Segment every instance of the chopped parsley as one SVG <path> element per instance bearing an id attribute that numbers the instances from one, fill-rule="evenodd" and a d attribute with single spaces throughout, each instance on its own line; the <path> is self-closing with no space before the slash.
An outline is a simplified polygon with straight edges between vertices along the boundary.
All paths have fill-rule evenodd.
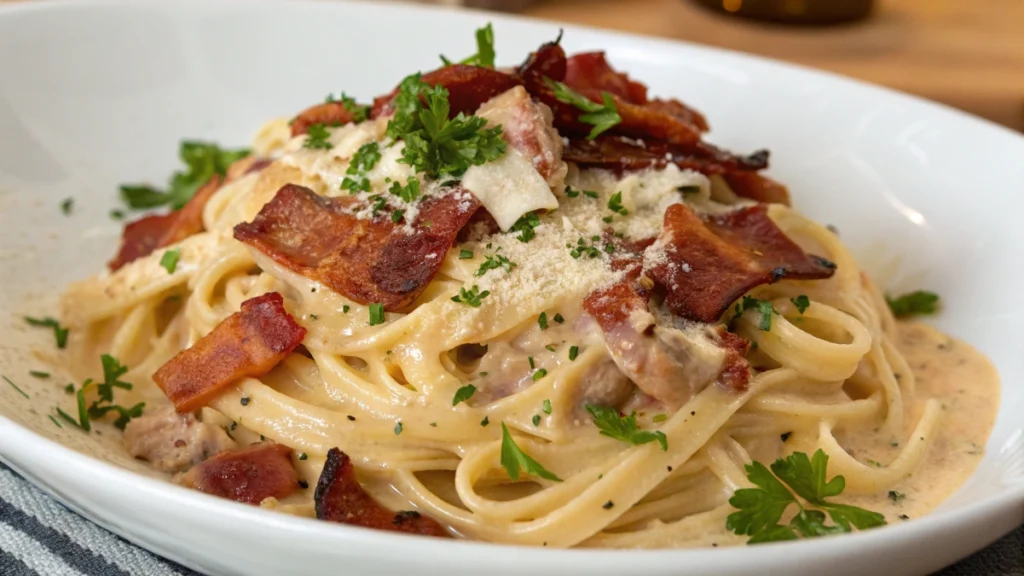
<path id="1" fill-rule="evenodd" d="M 663 451 L 667 451 L 667 439 L 664 433 L 660 431 L 647 431 L 638 429 L 636 420 L 637 416 L 635 412 L 628 416 L 620 416 L 616 410 L 606 407 L 587 404 L 585 407 L 592 417 L 601 434 L 608 437 L 635 445 L 640 445 L 655 441 L 659 443 Z"/>
<path id="2" fill-rule="evenodd" d="M 248 406 L 250 403 L 251 399 L 248 397 L 241 397 L 240 400 L 240 405 L 244 406 Z"/>
<path id="3" fill-rule="evenodd" d="M 777 460 L 769 468 L 757 461 L 745 466 L 748 479 L 758 487 L 738 489 L 728 502 L 739 510 L 729 515 L 725 526 L 736 534 L 750 536 L 748 544 L 816 537 L 851 531 L 851 526 L 863 530 L 887 524 L 883 515 L 854 506 L 832 503 L 825 499 L 841 494 L 845 487 L 844 476 L 836 476 L 826 482 L 827 455 L 819 448 L 811 458 L 801 451 Z M 788 524 L 781 525 L 777 523 L 793 503 L 799 511 Z M 806 508 L 794 495 L 793 491 L 815 509 Z M 830 526 L 825 525 L 826 511 L 834 523 Z"/>
<path id="4" fill-rule="evenodd" d="M 121 220 L 125 217 L 125 213 L 119 209 L 112 209 L 109 213 L 109 217 L 113 220 Z"/>
<path id="5" fill-rule="evenodd" d="M 598 198 L 598 192 L 591 190 L 584 190 L 574 189 L 571 185 L 566 185 L 565 189 L 565 193 L 567 197 L 571 198 L 575 198 L 581 195 L 580 194 L 594 199 Z"/>
<path id="6" fill-rule="evenodd" d="M 63 200 L 60 205 L 62 213 L 66 216 L 70 215 L 72 212 L 74 202 L 74 198 L 69 197 Z"/>
<path id="7" fill-rule="evenodd" d="M 361 146 L 353 156 L 346 171 L 346 175 L 341 184 L 341 190 L 348 190 L 352 195 L 361 191 L 370 192 L 370 182 L 366 175 L 376 164 L 381 158 L 378 142 L 370 142 Z"/>
<path id="8" fill-rule="evenodd" d="M 753 309 L 759 313 L 760 317 L 758 323 L 758 327 L 763 331 L 770 331 L 771 327 L 772 315 L 775 311 L 770 301 L 764 300 L 749 296 L 743 296 L 741 303 L 736 303 L 734 319 L 746 311 Z"/>
<path id="9" fill-rule="evenodd" d="M 26 316 L 24 319 L 30 325 L 38 327 L 48 327 L 53 329 L 57 347 L 61 349 L 65 348 L 69 332 L 68 328 L 62 327 L 58 321 L 52 317 L 36 318 Z"/>
<path id="10" fill-rule="evenodd" d="M 393 182 L 389 190 L 390 194 L 397 196 L 406 203 L 411 203 L 417 200 L 420 195 L 420 181 L 414 176 L 409 178 L 404 186 L 397 182 Z"/>
<path id="11" fill-rule="evenodd" d="M 536 370 L 532 376 L 532 380 L 535 382 L 541 379 L 547 375 L 547 369 L 541 368 Z"/>
<path id="12" fill-rule="evenodd" d="M 496 255 L 494 256 L 488 255 L 478 269 L 474 272 L 474 276 L 478 277 L 482 276 L 491 270 L 501 268 L 509 272 L 518 265 L 514 262 L 510 261 L 507 257 L 500 255 Z"/>
<path id="13" fill-rule="evenodd" d="M 622 192 L 617 192 L 613 195 L 612 195 L 608 202 L 607 207 L 614 212 L 624 216 L 628 215 L 628 211 L 622 206 Z"/>
<path id="14" fill-rule="evenodd" d="M 418 73 L 407 77 L 401 82 L 395 101 L 395 113 L 387 127 L 387 135 L 395 140 L 404 140 L 405 144 L 400 161 L 435 179 L 460 177 L 470 166 L 481 165 L 502 156 L 506 149 L 501 127 L 485 128 L 486 119 L 475 116 L 466 116 L 461 112 L 454 118 L 449 119 L 450 108 L 448 91 L 442 86 L 430 86 L 423 81 Z"/>
<path id="15" fill-rule="evenodd" d="M 328 140 L 331 133 L 323 123 L 314 123 L 309 126 L 307 130 L 307 137 L 303 145 L 304 148 L 313 149 L 321 149 L 328 150 L 334 147 Z"/>
<path id="16" fill-rule="evenodd" d="M 810 305 L 810 299 L 805 295 L 800 295 L 789 300 L 796 308 L 800 314 L 803 314 Z"/>
<path id="17" fill-rule="evenodd" d="M 161 267 L 165 268 L 169 274 L 173 274 L 175 270 L 180 257 L 180 249 L 174 248 L 164 252 L 159 263 Z"/>
<path id="18" fill-rule="evenodd" d="M 342 307 L 342 312 L 344 313 L 348 313 L 350 310 L 351 309 L 349 305 L 348 304 L 344 304 Z"/>
<path id="19" fill-rule="evenodd" d="M 403 210 L 396 209 L 392 212 L 391 217 L 392 222 L 397 224 L 401 221 L 404 214 Z"/>
<path id="20" fill-rule="evenodd" d="M 574 361 L 577 357 L 579 352 L 579 347 L 574 345 L 569 348 L 569 352 L 568 356 L 570 361 Z"/>
<path id="21" fill-rule="evenodd" d="M 888 491 L 888 497 L 892 502 L 897 503 L 905 499 L 907 494 L 893 490 Z"/>
<path id="22" fill-rule="evenodd" d="M 474 259 L 474 252 L 471 250 L 461 249 L 459 255 L 459 259 Z"/>
<path id="23" fill-rule="evenodd" d="M 528 360 L 531 371 L 533 369 L 535 369 L 535 362 L 533 356 L 528 356 Z"/>
<path id="24" fill-rule="evenodd" d="M 660 423 L 665 421 L 668 419 L 668 415 L 664 413 L 661 413 L 656 415 L 652 418 L 652 422 L 656 423 Z"/>
<path id="25" fill-rule="evenodd" d="M 372 326 L 382 324 L 385 322 L 385 315 L 384 308 L 382 303 L 371 303 L 369 306 L 369 325 Z"/>
<path id="26" fill-rule="evenodd" d="M 548 321 L 546 312 L 542 312 L 538 318 L 538 324 L 541 330 L 546 330 L 548 327 Z"/>
<path id="27" fill-rule="evenodd" d="M 394 434 L 396 435 L 400 435 L 403 431 L 403 423 L 400 421 L 398 421 L 395 426 L 394 429 Z"/>
<path id="28" fill-rule="evenodd" d="M 251 153 L 248 149 L 221 149 L 217 144 L 195 141 L 184 141 L 180 143 L 179 156 L 186 166 L 188 170 L 172 173 L 167 191 L 161 191 L 147 185 L 120 185 L 120 195 L 130 209 L 147 209 L 166 205 L 174 209 L 179 209 L 192 198 L 197 190 L 216 174 L 224 175 L 231 164 Z"/>
<path id="29" fill-rule="evenodd" d="M 562 315 L 560 313 L 556 313 L 553 319 L 556 323 L 560 324 L 564 323 L 564 319 Z"/>
<path id="30" fill-rule="evenodd" d="M 591 258 L 597 258 L 601 256 L 601 249 L 596 246 L 601 237 L 595 235 L 590 238 L 589 241 L 581 237 L 578 240 L 576 245 L 567 242 L 566 248 L 570 250 L 570 256 L 575 259 L 579 259 L 582 255 Z M 611 245 L 607 243 L 605 247 L 608 254 L 612 253 L 608 249 Z"/>
<path id="31" fill-rule="evenodd" d="M 1 377 L 13 388 L 25 398 L 29 398 L 29 395 L 26 393 L 19 387 L 10 379 L 6 375 Z"/>
<path id="32" fill-rule="evenodd" d="M 587 138 L 592 140 L 602 133 L 616 125 L 622 121 L 612 97 L 609 93 L 602 91 L 601 96 L 604 103 L 596 103 L 568 87 L 564 83 L 555 81 L 545 76 L 544 82 L 554 93 L 555 98 L 560 102 L 571 105 L 584 112 L 577 119 L 581 122 L 592 125 L 593 127 Z"/>
<path id="33" fill-rule="evenodd" d="M 47 379 L 51 377 L 50 373 L 41 371 L 36 371 L 34 370 L 29 372 L 30 375 L 36 378 L 43 379 Z"/>
<path id="34" fill-rule="evenodd" d="M 545 346 L 545 349 L 551 352 L 555 352 L 556 351 L 556 347 L 552 344 L 549 344 Z"/>
<path id="35" fill-rule="evenodd" d="M 918 290 L 895 298 L 891 298 L 886 295 L 886 300 L 895 317 L 905 317 L 917 315 L 930 314 L 937 312 L 940 298 L 936 293 Z"/>
<path id="36" fill-rule="evenodd" d="M 453 302 L 465 304 L 474 307 L 479 307 L 483 299 L 490 295 L 490 291 L 486 290 L 480 292 L 477 285 L 473 285 L 471 289 L 467 291 L 464 287 L 460 288 L 459 294 L 450 298 Z"/>
<path id="37" fill-rule="evenodd" d="M 308 457 L 306 453 L 304 452 L 298 456 L 298 459 L 301 461 L 307 460 Z"/>
<path id="38" fill-rule="evenodd" d="M 481 421 L 480 425 L 483 427 L 485 427 L 489 425 L 489 418 L 488 416 L 484 416 L 486 417 Z"/>
<path id="39" fill-rule="evenodd" d="M 552 408 L 551 403 L 549 399 L 545 399 L 542 403 L 542 411 L 546 414 L 550 415 L 552 412 Z"/>
<path id="40" fill-rule="evenodd" d="M 114 404 L 114 388 L 120 388 L 126 390 L 132 390 L 132 384 L 118 379 L 129 370 L 112 356 L 105 354 L 100 357 L 104 375 L 102 383 L 88 379 L 80 386 L 76 393 L 76 398 L 78 410 L 78 417 L 77 421 L 59 408 L 56 409 L 57 413 L 67 421 L 86 431 L 91 431 L 91 421 L 101 418 L 110 412 L 115 412 L 119 417 L 112 423 L 122 431 L 130 420 L 141 416 L 146 403 L 141 402 L 129 408 Z M 86 397 L 87 392 L 95 390 L 98 398 L 89 404 Z"/>
<path id="41" fill-rule="evenodd" d="M 535 228 L 540 225 L 540 220 L 538 215 L 534 212 L 530 212 L 519 218 L 513 225 L 510 230 L 511 231 L 520 233 L 517 237 L 518 240 L 525 243 L 533 239 L 536 235 Z"/>
<path id="42" fill-rule="evenodd" d="M 475 34 L 477 46 L 477 53 L 462 60 L 458 63 L 490 68 L 495 68 L 494 34 L 492 24 L 488 23 L 487 25 L 476 30 Z M 447 66 L 454 63 L 441 54 L 440 59 Z"/>
<path id="43" fill-rule="evenodd" d="M 474 395 L 477 389 L 473 384 L 469 384 L 459 388 L 453 396 L 452 406 L 456 406 L 461 402 L 466 402 Z"/>
<path id="44" fill-rule="evenodd" d="M 524 452 L 515 443 L 505 424 L 502 422 L 502 441 L 500 462 L 513 481 L 518 481 L 521 471 L 542 478 L 554 481 L 561 482 L 562 480 Z"/>

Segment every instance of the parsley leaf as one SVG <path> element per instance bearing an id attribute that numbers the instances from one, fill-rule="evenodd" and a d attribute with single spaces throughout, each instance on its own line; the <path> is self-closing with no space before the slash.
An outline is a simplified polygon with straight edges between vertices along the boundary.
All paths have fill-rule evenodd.
<path id="1" fill-rule="evenodd" d="M 488 23 L 485 27 L 477 29 L 475 33 L 477 48 L 477 53 L 460 61 L 461 64 L 473 65 L 490 68 L 495 68 L 494 34 L 492 24 Z M 453 63 L 443 55 L 439 56 L 445 65 L 450 65 Z"/>
<path id="2" fill-rule="evenodd" d="M 737 317 L 747 310 L 754 309 L 761 315 L 757 326 L 763 331 L 770 331 L 771 328 L 772 314 L 775 310 L 770 301 L 764 300 L 749 296 L 744 296 L 740 304 L 736 305 L 736 315 Z"/>
<path id="3" fill-rule="evenodd" d="M 411 203 L 417 200 L 420 194 L 420 182 L 415 176 L 411 176 L 403 187 L 399 182 L 393 182 L 389 190 L 391 194 L 397 196 L 406 203 Z"/>
<path id="4" fill-rule="evenodd" d="M 173 274 L 175 270 L 180 257 L 180 249 L 174 248 L 175 249 L 166 250 L 161 257 L 159 264 L 167 270 L 168 274 Z"/>
<path id="5" fill-rule="evenodd" d="M 474 307 L 479 307 L 482 300 L 489 296 L 490 292 L 487 289 L 480 293 L 477 285 L 473 285 L 471 289 L 467 291 L 464 287 L 460 288 L 459 294 L 450 298 L 453 302 L 465 304 Z"/>
<path id="6" fill-rule="evenodd" d="M 371 110 L 371 106 L 359 105 L 354 98 L 342 91 L 338 99 L 336 99 L 329 93 L 324 102 L 332 102 L 337 101 L 341 102 L 345 109 L 353 114 L 353 122 L 360 123 L 368 119 Z"/>
<path id="7" fill-rule="evenodd" d="M 553 481 L 561 482 L 562 480 L 524 452 L 516 445 L 505 424 L 502 422 L 502 441 L 500 462 L 507 472 L 512 481 L 518 481 L 521 470 L 533 475 Z"/>
<path id="8" fill-rule="evenodd" d="M 726 528 L 737 534 L 751 536 L 747 544 L 815 537 L 850 531 L 852 526 L 860 530 L 885 525 L 883 515 L 854 506 L 833 503 L 824 499 L 842 494 L 846 483 L 842 476 L 835 476 L 830 481 L 826 479 L 828 456 L 819 448 L 811 458 L 800 452 L 776 460 L 769 469 L 757 461 L 745 467 L 748 479 L 758 487 L 737 490 L 728 502 L 738 510 L 727 517 Z M 800 510 L 787 525 L 778 525 L 779 520 L 791 504 L 796 504 Z M 793 492 L 819 509 L 807 509 L 793 496 Z M 831 526 L 825 525 L 825 512 L 835 523 Z"/>
<path id="9" fill-rule="evenodd" d="M 552 407 L 549 399 L 545 399 L 542 403 L 542 411 L 546 414 L 550 415 L 552 412 Z"/>
<path id="10" fill-rule="evenodd" d="M 554 93 L 555 98 L 561 102 L 571 105 L 584 112 L 578 119 L 582 122 L 594 126 L 587 138 L 591 140 L 616 125 L 622 121 L 612 96 L 606 92 L 601 93 L 603 103 L 595 103 L 579 93 L 573 90 L 563 83 L 545 77 L 544 82 Z"/>
<path id="11" fill-rule="evenodd" d="M 238 149 L 234 150 L 222 149 L 215 144 L 196 141 L 184 141 L 180 144 L 179 155 L 187 167 L 187 171 L 178 171 L 171 175 L 168 191 L 161 191 L 147 185 L 120 185 L 120 194 L 125 203 L 132 209 L 145 209 L 168 205 L 173 209 L 180 209 L 195 193 L 205 183 L 215 174 L 224 175 L 228 167 L 234 162 L 250 154 L 249 149 Z"/>
<path id="12" fill-rule="evenodd" d="M 810 299 L 805 295 L 800 295 L 789 300 L 797 309 L 800 314 L 803 314 L 810 305 Z"/>
<path id="13" fill-rule="evenodd" d="M 622 199 L 622 192 L 616 192 L 609 200 L 607 207 L 614 212 L 624 216 L 628 215 L 628 211 L 623 207 L 621 203 Z"/>
<path id="14" fill-rule="evenodd" d="M 63 200 L 60 205 L 63 214 L 66 216 L 70 215 L 72 212 L 74 202 L 74 198 L 69 197 Z"/>
<path id="15" fill-rule="evenodd" d="M 519 232 L 517 239 L 524 243 L 528 242 L 536 236 L 535 228 L 540 225 L 539 215 L 531 211 L 519 218 L 511 227 L 510 232 Z"/>
<path id="16" fill-rule="evenodd" d="M 304 148 L 313 149 L 321 149 L 328 150 L 334 147 L 328 140 L 331 134 L 325 125 L 321 123 L 314 123 L 309 126 L 307 130 L 307 137 L 303 145 Z"/>
<path id="17" fill-rule="evenodd" d="M 546 330 L 548 327 L 548 320 L 546 312 L 542 312 L 538 318 L 538 325 L 541 330 Z"/>
<path id="18" fill-rule="evenodd" d="M 454 118 L 448 119 L 450 108 L 447 89 L 439 85 L 432 87 L 423 82 L 418 73 L 403 80 L 395 100 L 395 114 L 388 124 L 387 135 L 395 140 L 402 139 L 405 143 L 400 162 L 410 165 L 418 172 L 424 172 L 429 178 L 459 177 L 471 166 L 484 164 L 501 156 L 506 150 L 501 127 L 485 128 L 486 119 L 475 116 L 466 116 L 461 112 Z M 420 97 L 426 102 L 425 107 Z"/>
<path id="19" fill-rule="evenodd" d="M 53 329 L 57 347 L 61 349 L 65 348 L 69 332 L 68 328 L 62 327 L 58 321 L 52 317 L 36 318 L 26 316 L 24 319 L 30 325 L 38 327 L 48 327 Z"/>
<path id="20" fill-rule="evenodd" d="M 369 325 L 372 326 L 381 324 L 385 322 L 385 315 L 383 305 L 382 303 L 371 303 L 369 306 Z"/>
<path id="21" fill-rule="evenodd" d="M 381 157 L 378 142 L 371 142 L 363 145 L 354 154 L 346 171 L 346 175 L 340 186 L 342 190 L 348 190 L 352 195 L 361 191 L 369 192 L 371 187 L 366 173 L 374 167 Z"/>
<path id="22" fill-rule="evenodd" d="M 886 300 L 895 317 L 905 317 L 922 314 L 931 314 L 938 311 L 939 297 L 936 293 L 918 290 L 895 298 L 891 298 L 886 295 Z"/>
<path id="23" fill-rule="evenodd" d="M 476 388 L 472 383 L 459 388 L 453 397 L 452 406 L 455 406 L 462 402 L 468 401 L 476 392 Z"/>
<path id="24" fill-rule="evenodd" d="M 501 268 L 509 272 L 518 265 L 511 261 L 506 257 L 501 255 L 494 256 L 488 255 L 478 269 L 474 274 L 475 277 L 480 277 L 490 270 Z"/>
<path id="25" fill-rule="evenodd" d="M 586 409 L 592 415 L 594 423 L 599 429 L 601 434 L 621 441 L 636 445 L 640 445 L 655 441 L 661 445 L 663 451 L 667 451 L 667 439 L 664 433 L 660 431 L 644 431 L 637 428 L 637 417 L 635 412 L 628 417 L 620 416 L 616 410 L 605 407 L 587 404 Z"/>

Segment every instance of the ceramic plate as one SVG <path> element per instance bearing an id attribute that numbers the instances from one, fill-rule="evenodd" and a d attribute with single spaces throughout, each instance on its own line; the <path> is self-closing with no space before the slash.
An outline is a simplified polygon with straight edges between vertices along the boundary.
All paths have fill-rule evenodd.
<path id="1" fill-rule="evenodd" d="M 59 429 L 46 417 L 62 392 L 51 382 L 22 382 L 28 399 L 0 385 L 0 453 L 4 460 L 72 508 L 132 541 L 191 567 L 214 574 L 264 575 L 361 573 L 526 574 L 599 575 L 701 573 L 746 575 L 752 573 L 807 574 L 922 573 L 939 568 L 982 547 L 1024 521 L 1024 346 L 1017 328 L 1024 325 L 1021 198 L 1024 187 L 1024 137 L 936 104 L 831 75 L 738 54 L 679 43 L 565 26 L 567 51 L 606 49 L 615 65 L 649 84 L 653 94 L 678 97 L 704 112 L 713 124 L 710 141 L 740 151 L 771 148 L 773 176 L 791 186 L 795 205 L 815 220 L 836 225 L 868 271 L 892 292 L 926 286 L 940 291 L 947 307 L 932 322 L 988 353 L 1002 375 L 1002 407 L 985 456 L 973 477 L 934 514 L 901 525 L 834 538 L 733 549 L 637 551 L 533 549 L 417 538 L 295 518 L 208 497 L 144 475 L 143 467 L 123 456 L 116 438 Z M 117 245 L 121 225 L 108 219 L 121 181 L 162 181 L 176 166 L 178 140 L 195 137 L 242 146 L 265 119 L 291 114 L 341 88 L 365 100 L 387 91 L 410 70 L 436 68 L 438 53 L 458 54 L 472 49 L 472 31 L 490 19 L 495 24 L 499 64 L 510 64 L 559 32 L 555 24 L 509 17 L 388 4 L 320 2 L 168 0 L 149 2 L 76 0 L 17 4 L 0 8 L 0 313 L 0 372 L 24 375 L 52 350 L 52 335 L 25 327 L 21 316 L 52 314 L 62 285 L 98 271 Z M 65 197 L 75 197 L 74 212 L 65 217 L 58 206 Z"/>

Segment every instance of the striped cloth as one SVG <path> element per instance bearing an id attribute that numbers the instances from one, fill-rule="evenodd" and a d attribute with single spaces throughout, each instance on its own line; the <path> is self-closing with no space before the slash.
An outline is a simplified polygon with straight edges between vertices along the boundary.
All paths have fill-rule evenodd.
<path id="1" fill-rule="evenodd" d="M 196 572 L 154 555 L 99 527 L 59 504 L 0 462 L 0 576 L 199 576 Z M 1024 526 L 989 548 L 941 572 L 936 576 L 1024 576 Z"/>

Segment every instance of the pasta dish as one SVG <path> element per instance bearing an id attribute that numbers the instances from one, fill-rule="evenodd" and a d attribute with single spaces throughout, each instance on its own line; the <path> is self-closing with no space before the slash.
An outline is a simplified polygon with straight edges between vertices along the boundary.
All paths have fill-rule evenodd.
<path id="1" fill-rule="evenodd" d="M 917 517 L 935 507 L 970 474 L 979 459 L 998 406 L 998 379 L 985 358 L 964 343 L 902 317 L 936 311 L 938 297 L 928 292 L 889 297 L 860 269 L 836 231 L 791 209 L 788 188 L 764 175 L 769 152 L 735 154 L 708 143 L 706 118 L 680 101 L 650 96 L 646 86 L 613 68 L 601 51 L 567 55 L 559 38 L 542 46 L 514 68 L 496 67 L 490 25 L 477 31 L 477 54 L 401 80 L 393 91 L 363 105 L 344 93 L 260 129 L 251 150 L 225 150 L 209 143 L 185 142 L 181 153 L 188 170 L 174 175 L 167 190 L 125 185 L 121 193 L 131 209 L 171 207 L 128 222 L 108 270 L 66 288 L 59 319 L 28 319 L 55 331 L 68 370 L 80 378 L 52 416 L 59 426 L 123 429 L 125 449 L 181 485 L 267 509 L 382 530 L 549 547 L 656 547 L 719 546 L 805 538 L 872 528 Z"/>

